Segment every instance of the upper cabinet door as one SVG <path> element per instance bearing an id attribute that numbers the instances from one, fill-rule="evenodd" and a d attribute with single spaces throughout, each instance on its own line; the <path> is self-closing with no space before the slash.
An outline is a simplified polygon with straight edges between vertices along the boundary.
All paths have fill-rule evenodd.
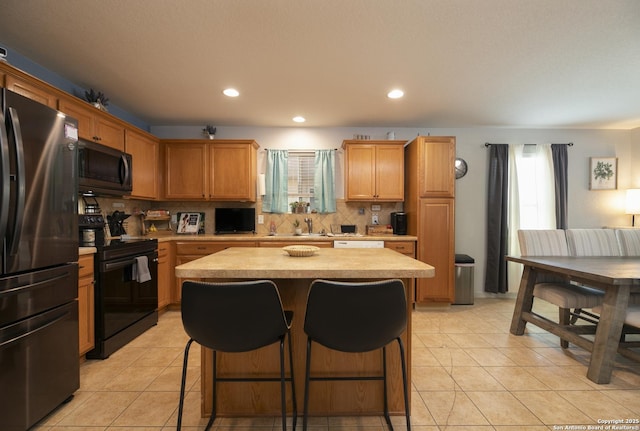
<path id="1" fill-rule="evenodd" d="M 343 141 L 343 147 L 345 151 L 345 197 L 347 201 L 404 201 L 404 141 Z"/>
<path id="2" fill-rule="evenodd" d="M 59 102 L 59 110 L 72 117 L 78 121 L 78 134 L 80 138 L 92 141 L 94 140 L 94 119 L 93 112 L 88 109 L 88 106 L 84 106 L 78 102 L 75 102 L 69 99 L 61 98 Z"/>
<path id="3" fill-rule="evenodd" d="M 232 143 L 214 143 L 209 145 L 209 166 L 210 180 L 209 184 L 210 200 L 246 201 L 256 202 L 257 156 L 257 144 L 253 141 Z"/>
<path id="4" fill-rule="evenodd" d="M 165 169 L 165 198 L 170 199 L 203 200 L 207 199 L 208 195 L 208 176 L 207 172 L 208 158 L 207 148 L 208 144 L 201 142 L 172 140 L 164 142 Z"/>
<path id="5" fill-rule="evenodd" d="M 376 200 L 399 201 L 404 201 L 404 149 L 402 145 L 376 145 Z"/>
<path id="6" fill-rule="evenodd" d="M 57 110 L 58 99 L 55 95 L 38 86 L 18 78 L 11 75 L 6 75 L 6 88 L 16 93 Z"/>
<path id="7" fill-rule="evenodd" d="M 59 110 L 78 120 L 78 131 L 79 137 L 91 141 L 122 151 L 124 151 L 125 144 L 124 143 L 125 137 L 124 126 L 115 120 L 108 114 L 102 112 L 85 102 L 79 99 L 61 98 L 59 102 Z"/>
<path id="8" fill-rule="evenodd" d="M 376 166 L 375 147 L 372 145 L 347 145 L 345 149 L 345 196 L 347 200 L 374 200 L 376 193 Z"/>
<path id="9" fill-rule="evenodd" d="M 94 123 L 95 129 L 96 142 L 109 147 L 122 151 L 124 151 L 125 145 L 125 136 L 124 127 L 118 123 L 102 116 L 100 112 L 97 112 Z"/>
<path id="10" fill-rule="evenodd" d="M 419 168 L 418 172 L 419 178 L 419 193 L 421 197 L 455 197 L 455 137 L 418 137 L 418 158 Z"/>
<path id="11" fill-rule="evenodd" d="M 159 181 L 158 171 L 159 157 L 159 140 L 149 135 L 143 134 L 130 129 L 125 130 L 125 152 L 132 155 L 133 175 L 133 188 L 131 197 L 145 199 L 158 199 L 159 195 L 158 185 Z"/>

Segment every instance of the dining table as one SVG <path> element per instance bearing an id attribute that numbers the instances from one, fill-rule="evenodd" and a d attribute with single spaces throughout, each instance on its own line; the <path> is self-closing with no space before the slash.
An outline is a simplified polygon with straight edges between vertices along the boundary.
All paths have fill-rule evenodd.
<path id="1" fill-rule="evenodd" d="M 278 288 L 284 308 L 294 312 L 291 330 L 297 405 L 303 405 L 306 341 L 306 336 L 303 330 L 307 296 L 311 283 L 316 279 L 351 281 L 368 281 L 400 278 L 405 286 L 408 316 L 412 313 L 415 279 L 433 277 L 436 271 L 432 266 L 387 248 L 363 249 L 319 248 L 310 255 L 304 256 L 289 255 L 283 248 L 261 247 L 232 247 L 178 266 L 174 269 L 176 276 L 185 279 L 218 282 L 263 279 L 272 280 Z M 381 414 L 383 407 L 382 385 L 378 382 L 323 381 L 314 384 L 312 397 L 309 402 L 309 412 L 313 415 L 364 415 Z M 263 416 L 280 414 L 279 385 L 260 382 L 218 386 L 217 415 L 222 416 Z M 314 350 L 313 365 L 314 373 L 335 372 L 347 375 L 377 373 L 382 371 L 383 363 L 380 351 L 361 353 L 338 352 L 319 346 Z M 258 376 L 273 376 L 279 374 L 277 346 L 273 345 L 251 352 L 226 354 L 218 353 L 218 376 L 230 376 L 248 372 Z M 404 414 L 404 405 L 401 364 L 396 344 L 387 345 L 388 352 L 387 367 L 389 379 L 388 396 L 390 414 Z M 201 396 L 202 416 L 211 414 L 212 390 L 212 351 L 202 347 L 201 360 Z M 406 350 L 405 364 L 409 373 L 411 369 L 411 318 L 401 336 Z"/>
<path id="2" fill-rule="evenodd" d="M 640 360 L 640 354 L 623 346 L 620 342 L 623 331 L 624 321 L 631 293 L 640 291 L 640 257 L 618 257 L 530 256 L 526 257 L 506 256 L 507 261 L 523 264 L 523 271 L 511 324 L 510 332 L 515 335 L 524 335 L 526 323 L 531 323 L 591 352 L 587 375 L 590 380 L 599 384 L 610 383 L 617 352 L 634 360 Z M 539 274 L 554 274 L 574 283 L 602 290 L 604 297 L 597 325 L 561 325 L 532 311 L 534 298 L 533 291 Z"/>

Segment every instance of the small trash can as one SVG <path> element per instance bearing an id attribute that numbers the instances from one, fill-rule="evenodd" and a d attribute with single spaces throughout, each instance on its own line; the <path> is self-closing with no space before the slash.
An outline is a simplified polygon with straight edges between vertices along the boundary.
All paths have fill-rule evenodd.
<path id="1" fill-rule="evenodd" d="M 474 304 L 474 272 L 475 260 L 471 257 L 465 254 L 455 254 L 455 299 L 453 303 L 455 305 L 470 305 Z"/>

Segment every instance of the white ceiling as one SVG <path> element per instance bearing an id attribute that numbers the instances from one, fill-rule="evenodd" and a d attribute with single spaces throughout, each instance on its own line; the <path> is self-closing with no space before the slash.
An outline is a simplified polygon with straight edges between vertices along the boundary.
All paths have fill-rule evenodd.
<path id="1" fill-rule="evenodd" d="M 360 126 L 437 127 L 632 128 L 640 127 L 640 0 L 187 0 L 2 0 L 0 8 L 0 43 L 81 86 L 106 92 L 112 103 L 152 125 L 293 126 L 292 117 L 300 114 L 308 119 L 304 126 L 323 127 Z M 229 100 L 220 92 L 230 85 L 242 92 L 239 98 Z M 405 90 L 404 99 L 388 100 L 386 93 L 395 87 Z"/>

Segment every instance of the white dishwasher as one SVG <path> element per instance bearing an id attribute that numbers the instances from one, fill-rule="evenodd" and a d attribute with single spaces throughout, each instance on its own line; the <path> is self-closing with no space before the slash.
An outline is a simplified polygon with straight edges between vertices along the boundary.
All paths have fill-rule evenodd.
<path id="1" fill-rule="evenodd" d="M 376 240 L 334 240 L 334 248 L 384 248 L 384 241 Z"/>

